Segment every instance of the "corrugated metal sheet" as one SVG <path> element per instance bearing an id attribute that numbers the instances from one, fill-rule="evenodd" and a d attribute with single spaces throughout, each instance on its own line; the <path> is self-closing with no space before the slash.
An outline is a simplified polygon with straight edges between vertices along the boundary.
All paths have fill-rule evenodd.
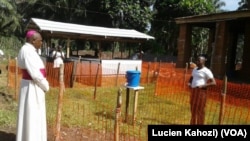
<path id="1" fill-rule="evenodd" d="M 107 38 L 110 37 L 122 38 L 139 39 L 146 39 L 144 40 L 154 39 L 154 37 L 148 35 L 137 31 L 135 30 L 128 29 L 110 28 L 94 26 L 81 25 L 77 24 L 67 23 L 53 21 L 47 20 L 42 19 L 32 18 L 29 24 L 36 24 L 32 26 L 37 26 L 36 28 L 40 29 L 42 31 L 48 31 L 52 33 L 55 32 L 61 33 L 59 32 L 66 33 L 71 33 L 83 35 L 89 35 Z"/>

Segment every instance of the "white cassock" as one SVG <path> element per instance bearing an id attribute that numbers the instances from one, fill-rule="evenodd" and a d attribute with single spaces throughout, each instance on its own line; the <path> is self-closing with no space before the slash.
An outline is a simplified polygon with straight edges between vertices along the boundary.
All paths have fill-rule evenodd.
<path id="1" fill-rule="evenodd" d="M 53 51 L 52 56 L 55 56 L 53 67 L 54 68 L 60 68 L 60 65 L 63 64 L 64 64 L 62 57 L 64 57 L 64 52 L 60 53 L 62 52 L 57 51 Z"/>
<path id="2" fill-rule="evenodd" d="M 45 67 L 43 62 L 33 45 L 29 43 L 25 43 L 20 50 L 18 56 L 17 60 L 19 66 L 23 71 L 23 77 L 21 81 L 19 95 L 18 115 L 17 122 L 17 130 L 16 141 L 47 141 L 47 130 L 46 115 L 45 94 L 49 89 L 49 84 L 44 75 L 45 71 Z M 27 75 L 32 78 L 27 78 Z"/>

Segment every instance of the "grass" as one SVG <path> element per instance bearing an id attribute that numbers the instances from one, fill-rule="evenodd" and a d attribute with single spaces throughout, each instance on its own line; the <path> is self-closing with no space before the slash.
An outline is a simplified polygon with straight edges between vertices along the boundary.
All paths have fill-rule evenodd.
<path id="1" fill-rule="evenodd" d="M 1 109 L 0 112 L 0 127 L 14 127 L 16 124 L 16 111 L 15 109 L 11 110 L 7 110 Z"/>
<path id="2" fill-rule="evenodd" d="M 93 99 L 93 88 L 87 88 L 67 89 L 64 94 L 63 103 L 64 104 L 63 111 L 62 126 L 69 127 L 84 127 L 91 128 L 97 130 L 103 130 L 104 127 L 108 131 L 113 132 L 114 123 L 115 115 L 115 109 L 117 97 L 117 92 L 119 88 L 101 88 L 97 91 L 98 95 L 96 100 Z M 139 99 L 136 126 L 133 126 L 130 122 L 129 124 L 123 123 L 121 125 L 121 132 L 128 134 L 132 136 L 139 136 L 146 137 L 147 125 L 152 123 L 157 124 L 173 124 L 177 122 L 184 122 L 183 117 L 177 118 L 173 112 L 177 112 L 186 117 L 185 118 L 187 121 L 189 118 L 189 109 L 180 104 L 177 104 L 170 100 L 167 100 L 166 97 L 157 97 L 146 92 L 151 90 L 154 86 L 152 85 L 148 85 L 144 92 L 142 92 L 138 99 Z M 56 89 L 51 89 L 47 96 L 47 115 L 49 124 L 55 124 L 55 118 L 57 99 L 57 93 L 60 92 Z M 125 90 L 123 90 L 122 95 L 122 117 L 125 117 L 124 113 L 125 105 Z M 130 105 L 129 110 L 132 111 L 132 105 Z M 178 94 L 173 94 L 175 97 L 172 98 L 178 97 Z M 130 97 L 130 100 L 133 101 L 133 97 Z M 140 133 L 137 131 L 141 131 Z"/>
<path id="3" fill-rule="evenodd" d="M 94 87 L 81 87 L 80 84 L 76 84 L 76 88 L 67 88 L 63 94 L 63 104 L 61 124 L 64 127 L 74 128 L 77 127 L 100 131 L 113 132 L 118 89 L 122 87 L 122 98 L 121 117 L 124 118 L 126 90 L 123 86 L 119 87 L 97 87 L 97 96 L 95 100 L 93 97 Z M 190 115 L 189 106 L 189 96 L 186 92 L 168 93 L 172 88 L 164 88 L 167 94 L 158 96 L 154 95 L 155 83 L 145 85 L 145 89 L 140 91 L 138 99 L 137 116 L 135 126 L 131 124 L 131 115 L 129 123 L 121 122 L 120 129 L 121 133 L 143 138 L 146 138 L 147 134 L 147 124 L 163 124 L 167 125 L 178 124 L 189 124 Z M 12 98 L 15 91 L 6 87 L 7 78 L 6 77 L 6 71 L 4 71 L 0 76 L 0 92 L 2 95 L 0 103 L 0 127 L 15 126 L 16 122 L 17 106 L 17 102 Z M 231 105 L 226 105 L 227 109 L 225 111 L 226 117 L 225 119 L 226 123 L 239 124 L 250 124 L 250 119 L 246 113 L 249 113 L 249 108 L 245 107 L 238 107 Z M 49 92 L 46 95 L 47 117 L 48 126 L 55 126 L 59 88 L 53 88 L 51 87 Z M 220 104 L 220 102 L 212 99 L 208 99 L 208 105 L 206 110 L 207 116 L 206 115 L 207 124 L 218 124 Z M 133 105 L 129 105 L 130 116 L 133 109 Z M 130 101 L 133 102 L 134 98 L 130 95 Z M 0 68 L 4 68 L 4 64 L 1 64 Z M 241 119 L 248 119 L 246 120 L 239 120 Z"/>

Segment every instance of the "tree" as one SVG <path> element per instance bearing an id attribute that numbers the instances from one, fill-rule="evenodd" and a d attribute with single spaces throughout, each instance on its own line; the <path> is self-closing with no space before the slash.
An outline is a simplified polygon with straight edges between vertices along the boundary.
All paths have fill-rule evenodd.
<path id="1" fill-rule="evenodd" d="M 46 19 L 63 22 L 82 24 L 94 26 L 113 27 L 121 28 L 134 29 L 138 30 L 142 32 L 146 32 L 149 24 L 152 18 L 152 12 L 150 9 L 153 0 L 134 0 L 130 1 L 114 0 L 102 0 L 104 1 L 96 0 L 28 0 L 30 1 L 25 1 L 19 4 L 19 10 L 23 15 L 25 21 L 23 25 L 26 25 L 29 19 L 33 17 Z"/>
<path id="2" fill-rule="evenodd" d="M 246 10 L 250 9 L 249 6 L 250 8 L 249 2 L 250 4 L 250 0 L 242 0 L 238 3 L 239 5 L 238 11 L 239 10 Z"/>
<path id="3" fill-rule="evenodd" d="M 179 35 L 178 27 L 175 23 L 175 18 L 187 16 L 206 14 L 213 13 L 216 11 L 216 6 L 223 6 L 220 2 L 215 0 L 211 1 L 203 0 L 156 0 L 153 6 L 154 14 L 155 12 L 153 21 L 151 25 L 151 34 L 156 38 L 155 42 L 161 47 L 164 49 L 164 53 L 171 55 L 176 55 L 177 49 L 177 43 L 178 33 Z M 199 35 L 199 32 L 195 33 Z M 217 4 L 219 5 L 214 5 Z M 202 36 L 197 36 L 200 37 Z"/>
<path id="4" fill-rule="evenodd" d="M 0 34 L 9 36 L 15 32 L 19 32 L 21 31 L 21 27 L 19 23 L 20 23 L 21 17 L 20 13 L 19 15 L 16 9 L 16 5 L 14 1 L 15 0 L 9 1 L 11 0 L 1 0 L 0 3 Z"/>
<path id="5" fill-rule="evenodd" d="M 223 1 L 217 0 L 212 0 L 212 2 L 214 6 L 214 11 L 215 13 L 222 12 L 223 12 L 221 9 L 221 7 L 225 6 L 227 4 Z"/>
<path id="6" fill-rule="evenodd" d="M 47 19 L 59 21 L 64 22 L 76 22 L 84 15 L 85 7 L 83 2 L 79 0 L 35 0 L 31 1 L 25 1 L 19 4 L 19 12 L 22 13 L 25 20 L 28 20 L 33 17 Z"/>
<path id="7" fill-rule="evenodd" d="M 105 3 L 105 7 L 103 8 L 107 9 L 109 15 L 112 20 L 112 25 L 113 27 L 126 28 L 130 28 L 138 30 L 144 32 L 146 32 L 146 30 L 148 26 L 152 19 L 152 12 L 150 9 L 151 3 L 152 5 L 152 0 L 133 0 L 129 1 L 115 0 L 106 0 Z"/>
<path id="8" fill-rule="evenodd" d="M 140 31 L 145 31 L 152 18 L 152 13 L 149 7 L 153 0 L 135 0 L 131 1 L 113 0 L 102 0 L 104 1 L 96 0 L 36 0 L 29 0 L 31 1 L 26 1 L 19 4 L 19 11 L 23 14 L 25 19 L 29 19 L 32 17 L 42 18 L 47 19 L 65 22 L 77 23 L 82 24 L 99 26 L 112 27 L 128 28 L 132 28 L 136 29 Z"/>

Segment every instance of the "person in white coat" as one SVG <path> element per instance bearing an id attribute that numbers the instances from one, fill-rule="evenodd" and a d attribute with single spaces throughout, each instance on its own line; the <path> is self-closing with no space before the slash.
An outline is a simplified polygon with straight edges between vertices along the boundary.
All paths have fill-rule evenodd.
<path id="1" fill-rule="evenodd" d="M 47 141 L 47 132 L 46 113 L 45 94 L 49 89 L 49 84 L 46 78 L 46 69 L 44 64 L 37 51 L 41 47 L 42 43 L 42 38 L 40 33 L 34 30 L 29 30 L 26 35 L 26 42 L 21 48 L 18 55 L 17 59 L 19 67 L 22 71 L 22 78 L 20 84 L 19 98 L 18 105 L 17 129 L 16 137 L 16 141 Z"/>
<path id="2" fill-rule="evenodd" d="M 63 61 L 65 57 L 65 55 L 63 51 L 62 50 L 62 46 L 60 45 L 56 48 L 57 49 L 53 51 L 52 54 L 54 61 L 53 67 L 56 68 L 60 68 L 60 65 L 65 63 L 63 62 L 65 61 Z"/>

